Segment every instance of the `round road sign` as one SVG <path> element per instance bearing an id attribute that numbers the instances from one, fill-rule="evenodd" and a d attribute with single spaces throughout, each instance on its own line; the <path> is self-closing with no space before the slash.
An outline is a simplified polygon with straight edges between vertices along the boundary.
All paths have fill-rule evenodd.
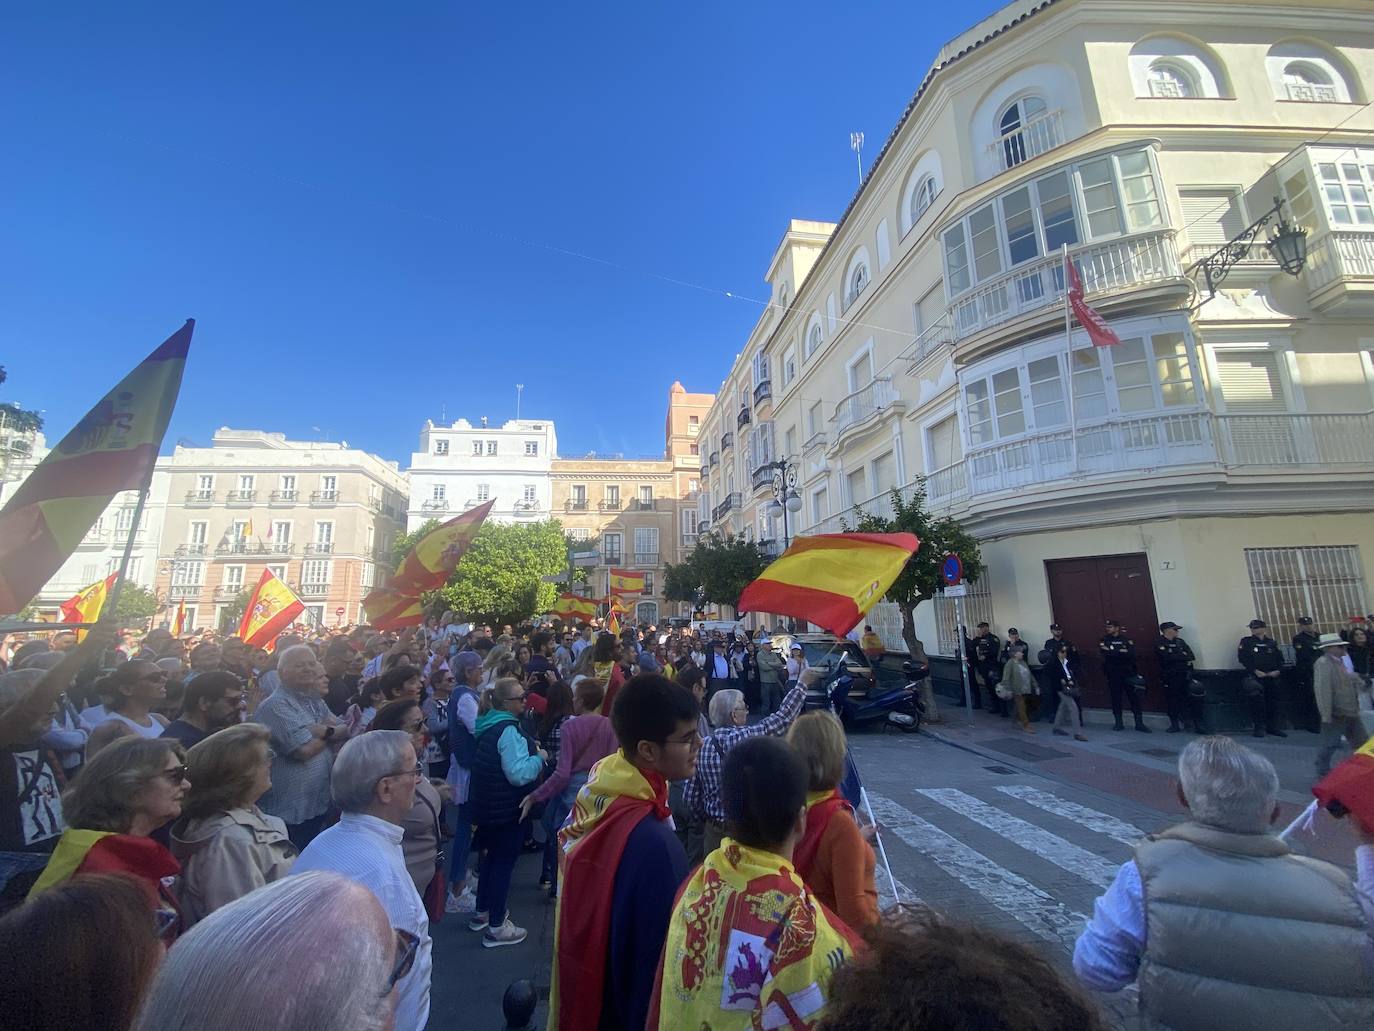
<path id="1" fill-rule="evenodd" d="M 957 554 L 951 553 L 944 556 L 941 567 L 941 575 L 947 584 L 952 586 L 960 583 L 963 577 L 963 568 L 961 559 Z"/>

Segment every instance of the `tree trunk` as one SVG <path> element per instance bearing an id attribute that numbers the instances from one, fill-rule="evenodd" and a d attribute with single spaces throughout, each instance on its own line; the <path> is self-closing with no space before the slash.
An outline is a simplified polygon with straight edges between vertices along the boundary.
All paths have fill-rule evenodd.
<path id="1" fill-rule="evenodd" d="M 914 625 L 914 610 L 917 603 L 898 603 L 902 618 L 902 636 L 912 660 L 928 668 L 929 660 L 922 642 L 916 635 Z M 929 723 L 938 723 L 942 722 L 934 694 L 931 679 L 929 675 L 921 683 L 921 698 L 925 708 L 925 720 Z"/>

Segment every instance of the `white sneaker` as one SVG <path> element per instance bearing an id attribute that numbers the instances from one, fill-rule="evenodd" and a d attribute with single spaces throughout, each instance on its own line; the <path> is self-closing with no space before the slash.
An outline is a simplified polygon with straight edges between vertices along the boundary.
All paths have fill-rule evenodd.
<path id="1" fill-rule="evenodd" d="M 445 905 L 445 912 L 451 914 L 468 914 L 475 913 L 476 909 L 475 893 L 469 888 L 465 888 L 462 892 L 456 895 L 451 892 L 447 893 Z"/>
<path id="2" fill-rule="evenodd" d="M 509 945 L 514 945 L 523 942 L 527 936 L 527 930 L 517 926 L 507 917 L 504 923 L 498 927 L 488 929 L 484 935 L 482 945 L 486 948 L 494 948 Z"/>
<path id="3" fill-rule="evenodd" d="M 467 924 L 469 931 L 481 931 L 486 930 L 489 926 L 489 915 L 485 912 L 476 912 Z"/>

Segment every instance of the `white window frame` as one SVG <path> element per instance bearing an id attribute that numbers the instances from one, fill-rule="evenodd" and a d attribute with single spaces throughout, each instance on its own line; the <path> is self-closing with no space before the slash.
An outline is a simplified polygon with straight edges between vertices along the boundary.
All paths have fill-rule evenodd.
<path id="1" fill-rule="evenodd" d="M 274 564 L 267 564 L 266 569 L 279 579 L 285 582 L 286 581 L 288 566 L 286 563 L 278 563 Z"/>
<path id="2" fill-rule="evenodd" d="M 817 351 L 821 350 L 825 342 L 825 334 L 822 319 L 820 313 L 813 313 L 808 323 L 803 346 L 803 363 L 811 358 Z"/>
<path id="3" fill-rule="evenodd" d="M 494 439 L 490 439 L 486 441 L 486 456 L 490 457 L 498 455 L 498 441 Z"/>
<path id="4" fill-rule="evenodd" d="M 524 484 L 522 494 L 522 499 L 526 504 L 531 504 L 537 502 L 537 486 L 533 484 Z"/>
<path id="5" fill-rule="evenodd" d="M 842 293 L 844 299 L 841 310 L 846 311 L 862 296 L 872 282 L 872 264 L 866 246 L 861 246 L 852 255 L 846 270 Z"/>
<path id="6" fill-rule="evenodd" d="M 527 457 L 538 457 L 539 451 L 539 444 L 537 440 L 526 440 L 524 443 L 524 455 Z"/>
<path id="7" fill-rule="evenodd" d="M 1195 99 L 1202 95 L 1202 88 L 1193 71 L 1181 62 L 1170 57 L 1159 57 L 1152 61 L 1146 71 L 1146 80 L 1149 90 L 1149 96 L 1154 99 Z"/>
<path id="8" fill-rule="evenodd" d="M 434 452 L 436 456 L 449 456 L 450 441 L 442 438 L 435 440 L 435 450 Z"/>
<path id="9" fill-rule="evenodd" d="M 484 454 L 483 443 L 481 439 L 472 439 L 472 457 L 480 457 Z"/>
<path id="10" fill-rule="evenodd" d="M 781 382 L 782 388 L 786 389 L 797 377 L 797 357 L 795 345 L 790 345 L 783 353 L 782 359 Z"/>
<path id="11" fill-rule="evenodd" d="M 491 491 L 490 484 L 486 483 L 479 483 L 476 487 L 476 501 L 483 502 L 490 500 L 491 496 Z"/>
<path id="12" fill-rule="evenodd" d="M 335 523 L 331 520 L 317 520 L 314 524 L 314 530 L 313 543 L 319 545 L 332 545 L 334 542 L 334 531 Z"/>
<path id="13" fill-rule="evenodd" d="M 440 483 L 432 484 L 432 488 L 431 500 L 436 501 L 443 501 L 447 499 L 446 488 L 446 483 Z"/>
<path id="14" fill-rule="evenodd" d="M 223 567 L 221 585 L 226 590 L 231 589 L 242 590 L 244 586 L 245 566 L 240 564 L 228 564 Z"/>

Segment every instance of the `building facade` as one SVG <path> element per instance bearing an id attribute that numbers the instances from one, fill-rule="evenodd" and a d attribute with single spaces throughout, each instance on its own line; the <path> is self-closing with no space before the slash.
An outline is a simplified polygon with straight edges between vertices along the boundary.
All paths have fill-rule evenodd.
<path id="1" fill-rule="evenodd" d="M 475 425 L 462 418 L 445 427 L 426 421 L 421 433 L 420 450 L 411 454 L 409 502 L 406 527 L 412 531 L 431 518 L 446 520 L 489 500 L 496 500 L 489 518 L 499 522 L 534 521 L 550 518 L 553 513 L 550 476 L 551 464 L 558 451 L 554 423 L 544 420 L 510 420 L 498 427 L 488 426 L 485 417 Z"/>
<path id="2" fill-rule="evenodd" d="M 185 602 L 189 629 L 219 625 L 225 609 L 269 567 L 300 596 L 311 618 L 329 626 L 361 621 L 361 598 L 390 573 L 391 543 L 404 526 L 408 491 L 406 479 L 394 463 L 339 443 L 293 441 L 278 433 L 221 428 L 208 448 L 177 446 L 173 454 L 158 461 L 167 482 L 155 586 L 169 613 Z"/>
<path id="3" fill-rule="evenodd" d="M 702 523 L 767 541 L 783 536 L 765 509 L 773 490 L 759 468 L 780 455 L 798 468 L 801 532 L 831 532 L 861 511 L 888 511 L 890 490 L 925 490 L 932 509 L 958 516 L 979 539 L 988 570 L 965 603 L 966 616 L 1043 637 L 1051 620 L 1091 647 L 1106 616 L 1123 620 L 1139 644 L 1149 645 L 1160 620 L 1181 622 L 1204 667 L 1234 668 L 1236 642 L 1257 614 L 1286 642 L 1302 614 L 1329 631 L 1369 609 L 1374 458 L 1366 444 L 1374 425 L 1374 112 L 1374 11 L 1353 0 L 1122 4 L 1100 0 L 1022 0 L 976 25 L 943 47 L 838 224 L 791 222 L 767 272 L 774 300 L 744 344 L 704 424 Z M 1243 232 L 1275 207 L 1307 231 L 1305 265 L 1296 277 L 1281 269 L 1264 243 L 1276 216 L 1251 239 Z M 1076 321 L 1066 333 L 1064 253 L 1120 344 L 1096 348 Z M 933 654 L 957 650 L 951 607 L 939 599 L 918 609 L 918 632 Z M 1237 236 L 1223 283 L 1197 265 Z M 873 613 L 890 646 L 901 647 L 890 605 Z"/>

